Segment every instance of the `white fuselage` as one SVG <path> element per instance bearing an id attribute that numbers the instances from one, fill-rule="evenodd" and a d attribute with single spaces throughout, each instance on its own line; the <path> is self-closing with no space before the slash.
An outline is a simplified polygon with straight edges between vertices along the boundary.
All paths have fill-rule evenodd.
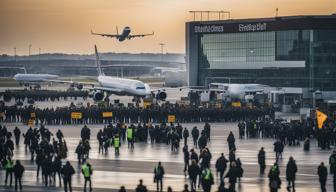
<path id="1" fill-rule="evenodd" d="M 21 83 L 30 83 L 28 82 L 35 83 L 39 83 L 43 82 L 47 80 L 54 80 L 58 78 L 59 77 L 58 75 L 44 74 L 16 74 L 14 77 L 15 80 Z"/>
<path id="2" fill-rule="evenodd" d="M 116 77 L 106 76 L 100 75 L 102 76 L 98 76 L 98 81 L 101 87 L 108 89 L 108 88 L 120 90 L 120 94 L 122 95 L 137 96 L 146 96 L 151 94 L 151 90 L 148 84 L 144 83 L 141 81 L 129 79 L 120 78 Z"/>
<path id="3" fill-rule="evenodd" d="M 213 83 L 214 86 L 215 84 L 218 88 L 218 90 L 223 90 L 224 93 L 230 96 L 230 98 L 236 98 L 244 100 L 247 95 L 254 95 L 258 92 L 264 91 L 265 85 L 259 84 L 237 84 L 219 83 Z"/>

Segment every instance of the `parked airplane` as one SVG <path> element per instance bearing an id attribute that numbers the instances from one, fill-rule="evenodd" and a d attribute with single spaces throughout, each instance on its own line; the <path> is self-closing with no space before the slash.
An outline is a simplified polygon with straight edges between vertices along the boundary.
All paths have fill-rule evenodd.
<path id="1" fill-rule="evenodd" d="M 13 79 L 17 81 L 20 85 L 29 86 L 34 85 L 35 87 L 36 88 L 41 87 L 39 86 L 47 81 L 51 80 L 55 80 L 59 78 L 59 76 L 58 75 L 46 74 L 28 74 L 25 68 L 23 68 L 25 72 L 26 73 L 19 73 L 15 75 L 14 75 Z"/>
<path id="2" fill-rule="evenodd" d="M 63 83 L 67 83 L 77 87 L 79 89 L 88 89 L 93 91 L 92 97 L 95 101 L 99 101 L 105 98 L 105 93 L 109 94 L 124 95 L 138 97 L 145 97 L 154 94 L 152 93 L 157 91 L 156 99 L 164 100 L 167 96 L 164 90 L 152 90 L 148 84 L 138 80 L 114 77 L 110 76 L 106 76 L 102 70 L 101 64 L 99 58 L 98 51 L 96 45 L 95 46 L 96 64 L 98 72 L 98 78 L 97 76 L 98 83 L 77 82 L 53 80 L 52 82 Z M 88 86 L 90 87 L 83 87 Z"/>
<path id="3" fill-rule="evenodd" d="M 265 91 L 266 85 L 258 84 L 241 84 L 223 83 L 210 83 L 209 88 L 210 91 L 215 91 L 222 92 L 226 98 L 227 97 L 233 99 L 250 100 L 253 99 L 255 94 Z"/>
<path id="4" fill-rule="evenodd" d="M 92 30 L 91 33 L 93 35 L 99 35 L 105 37 L 115 38 L 121 42 L 125 40 L 126 39 L 131 39 L 137 37 L 142 37 L 154 35 L 154 32 L 150 34 L 142 34 L 130 35 L 131 31 L 130 27 L 126 26 L 123 30 L 121 34 L 118 33 L 118 28 L 116 28 L 116 34 L 108 34 L 98 33 L 94 33 Z"/>

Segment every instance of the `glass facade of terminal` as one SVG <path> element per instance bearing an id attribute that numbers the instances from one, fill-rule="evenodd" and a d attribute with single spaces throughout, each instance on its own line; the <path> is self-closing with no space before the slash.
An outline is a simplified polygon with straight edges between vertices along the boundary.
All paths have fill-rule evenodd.
<path id="1" fill-rule="evenodd" d="M 336 30 L 289 30 L 285 31 L 277 31 L 237 33 L 209 34 L 205 34 L 199 35 L 198 66 L 198 85 L 205 85 L 211 82 L 258 83 L 274 86 L 307 87 L 323 90 L 336 90 Z"/>

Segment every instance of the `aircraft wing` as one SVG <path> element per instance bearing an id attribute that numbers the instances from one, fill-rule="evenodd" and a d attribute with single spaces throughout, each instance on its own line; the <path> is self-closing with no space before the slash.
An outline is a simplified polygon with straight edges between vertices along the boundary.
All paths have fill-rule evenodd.
<path id="1" fill-rule="evenodd" d="M 101 86 L 97 83 L 84 82 L 70 81 L 54 80 L 46 80 L 44 81 L 49 82 L 63 84 L 82 85 L 95 87 L 96 86 Z"/>
<path id="2" fill-rule="evenodd" d="M 151 92 L 159 92 L 168 90 L 172 90 L 179 89 L 181 91 L 185 89 L 191 90 L 194 91 L 201 91 L 206 89 L 205 87 L 201 86 L 184 86 L 182 87 L 164 87 L 155 89 L 151 89 Z"/>
<path id="3" fill-rule="evenodd" d="M 97 90 L 112 93 L 120 93 L 124 91 L 122 89 L 107 87 L 101 87 L 101 85 L 97 83 L 79 82 L 70 81 L 54 80 L 47 80 L 47 82 L 50 82 L 64 84 L 81 85 L 83 86 L 83 89 L 90 90 Z"/>
<path id="4" fill-rule="evenodd" d="M 154 35 L 154 31 L 153 33 L 147 34 L 143 34 L 129 35 L 128 37 L 129 39 L 137 37 L 142 37 Z"/>
<path id="5" fill-rule="evenodd" d="M 121 93 L 124 91 L 121 89 L 116 88 L 104 87 L 99 86 L 96 86 L 92 87 L 85 87 L 82 89 L 96 90 L 110 93 L 114 93 L 119 94 L 117 93 Z"/>
<path id="6" fill-rule="evenodd" d="M 99 35 L 104 37 L 108 37 L 112 38 L 117 37 L 117 38 L 121 36 L 122 35 L 115 34 L 111 34 L 99 33 L 95 33 L 91 31 L 91 34 L 94 35 Z"/>

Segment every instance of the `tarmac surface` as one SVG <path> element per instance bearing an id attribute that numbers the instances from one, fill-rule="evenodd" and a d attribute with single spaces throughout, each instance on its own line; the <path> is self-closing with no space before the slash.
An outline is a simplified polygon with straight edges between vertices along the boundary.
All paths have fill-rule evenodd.
<path id="1" fill-rule="evenodd" d="M 164 179 L 164 189 L 170 186 L 176 191 L 182 191 L 184 183 L 189 183 L 188 178 L 184 176 L 183 169 L 183 157 L 182 148 L 177 152 L 171 152 L 170 147 L 165 144 L 135 143 L 135 150 L 127 149 L 127 143 L 122 144 L 119 157 L 114 156 L 114 149 L 110 148 L 108 155 L 98 154 L 98 144 L 96 138 L 96 133 L 105 125 L 88 125 L 91 129 L 91 139 L 90 143 L 91 147 L 89 162 L 93 165 L 93 174 L 92 179 L 94 191 L 117 191 L 123 184 L 127 189 L 134 190 L 140 178 L 144 180 L 144 184 L 151 190 L 155 190 L 157 186 L 153 182 L 153 169 L 157 162 L 161 160 L 166 172 Z M 237 151 L 236 157 L 241 159 L 243 165 L 244 173 L 241 183 L 236 190 L 242 192 L 253 191 L 269 191 L 267 174 L 260 176 L 258 170 L 257 155 L 261 146 L 265 147 L 266 155 L 266 173 L 268 173 L 270 166 L 275 162 L 275 154 L 273 151 L 273 139 L 238 139 L 237 123 L 211 123 L 211 141 L 208 146 L 213 156 L 210 164 L 214 174 L 215 161 L 223 151 L 228 159 L 228 147 L 226 139 L 229 131 L 233 131 L 236 138 Z M 283 158 L 280 162 L 282 185 L 281 191 L 286 191 L 287 183 L 285 177 L 285 171 L 287 162 L 289 157 L 293 156 L 297 163 L 298 167 L 296 186 L 296 192 L 307 191 L 314 192 L 320 191 L 317 173 L 317 167 L 321 161 L 327 163 L 331 150 L 319 150 L 315 141 L 312 141 L 310 152 L 304 152 L 302 147 L 285 147 L 284 151 Z M 29 151 L 25 151 L 22 137 L 21 144 L 14 152 L 14 160 L 18 159 L 22 161 L 26 169 L 23 178 L 24 191 L 63 191 L 63 188 L 58 188 L 58 179 L 56 179 L 56 186 L 52 187 L 45 187 L 42 181 L 42 177 L 36 178 L 36 167 L 35 162 L 30 162 L 30 155 Z M 84 180 L 74 151 L 79 141 L 81 125 L 74 126 L 47 126 L 53 134 L 59 129 L 62 130 L 69 149 L 68 155 L 68 159 L 77 171 L 73 177 L 72 182 L 75 191 L 83 191 L 83 186 Z M 13 188 L 4 187 L 5 171 L 0 171 L 0 191 L 11 191 Z M 181 124 L 191 130 L 192 126 L 197 126 L 203 129 L 204 123 Z M 327 183 L 327 191 L 333 191 L 331 174 Z M 18 125 L 22 132 L 26 132 L 27 126 Z M 216 176 L 213 192 L 217 188 L 219 181 Z M 16 124 L 5 124 L 11 131 Z M 193 145 L 190 137 L 188 141 L 189 149 Z"/>

